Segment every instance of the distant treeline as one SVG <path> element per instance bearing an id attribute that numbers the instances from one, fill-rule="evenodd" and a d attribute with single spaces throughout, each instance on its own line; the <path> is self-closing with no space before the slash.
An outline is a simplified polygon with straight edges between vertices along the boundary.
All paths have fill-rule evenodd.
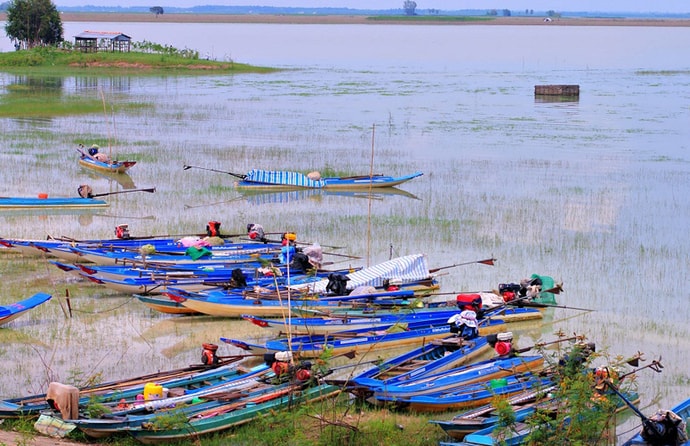
<path id="1" fill-rule="evenodd" d="M 62 12 L 105 13 L 152 13 L 150 8 L 161 6 L 165 13 L 182 14 L 218 14 L 293 15 L 404 15 L 405 11 L 402 7 L 398 9 L 361 9 L 322 7 L 315 8 L 295 7 L 241 6 L 209 5 L 185 8 L 166 6 L 161 3 L 155 3 L 150 6 L 134 7 L 106 6 L 94 6 L 90 5 L 70 7 L 62 6 L 57 9 Z M 690 18 L 690 13 L 665 13 L 661 12 L 649 13 L 614 12 L 580 11 L 544 11 L 521 9 L 475 9 L 445 10 L 416 8 L 416 15 L 475 16 L 498 15 L 502 16 L 509 15 L 515 17 L 542 17 L 553 16 L 554 12 L 561 17 L 610 18 Z M 10 2 L 2 2 L 0 6 L 0 11 L 6 9 Z"/>

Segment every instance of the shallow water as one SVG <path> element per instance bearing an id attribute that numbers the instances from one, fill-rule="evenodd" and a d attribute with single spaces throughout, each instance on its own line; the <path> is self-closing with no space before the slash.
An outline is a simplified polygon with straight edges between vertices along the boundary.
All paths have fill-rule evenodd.
<path id="1" fill-rule="evenodd" d="M 65 30 L 102 29 L 123 31 L 134 38 L 196 48 L 217 58 L 290 68 L 278 73 L 261 75 L 82 78 L 63 78 L 57 93 L 105 99 L 105 113 L 45 119 L 1 119 L 0 195 L 31 196 L 46 191 L 55 196 L 74 196 L 78 184 L 89 183 L 96 193 L 121 190 L 120 182 L 83 171 L 77 165 L 76 142 L 108 138 L 113 155 L 140 160 L 127 179 L 138 188 L 156 186 L 157 192 L 112 195 L 108 210 L 81 214 L 0 214 L 0 236 L 41 239 L 47 234 L 85 238 L 112 237 L 114 225 L 128 222 L 133 235 L 200 233 L 208 220 L 219 220 L 225 233 L 242 233 L 247 222 L 262 223 L 268 231 L 295 231 L 302 240 L 347 247 L 339 252 L 364 256 L 361 264 L 376 263 L 398 255 L 425 252 L 432 268 L 496 256 L 496 266 L 471 265 L 443 270 L 441 291 L 450 292 L 497 288 L 498 283 L 516 281 L 533 273 L 550 275 L 564 283 L 563 305 L 594 310 L 550 309 L 542 326 L 516 331 L 520 345 L 553 338 L 555 330 L 585 335 L 611 356 L 643 352 L 648 359 L 663 357 L 664 373 L 641 372 L 638 379 L 643 408 L 670 407 L 686 394 L 688 338 L 685 280 L 688 264 L 690 65 L 682 55 L 690 42 L 690 30 L 683 28 L 459 27 L 232 25 L 165 25 L 68 23 Z M 245 322 L 171 317 L 151 312 L 134 300 L 79 282 L 49 265 L 23 276 L 19 259 L 1 257 L 0 270 L 7 285 L 0 302 L 12 302 L 34 287 L 61 296 L 70 287 L 74 317 L 66 320 L 57 300 L 0 330 L 4 371 L 0 396 L 18 396 L 41 386 L 49 369 L 56 379 L 67 380 L 70 374 L 102 372 L 107 379 L 198 362 L 201 342 L 213 342 L 231 332 L 253 337 L 264 335 Z M 304 170 L 331 168 L 352 173 L 407 174 L 420 169 L 425 175 L 400 187 L 408 193 L 367 198 L 316 193 L 245 196 L 232 188 L 233 176 L 181 167 L 186 164 L 240 173 L 256 168 Z M 534 97 L 535 84 L 580 84 L 579 100 L 553 102 Z M 0 93 L 27 80 L 0 73 Z M 619 430 L 632 429 L 634 418 Z"/>

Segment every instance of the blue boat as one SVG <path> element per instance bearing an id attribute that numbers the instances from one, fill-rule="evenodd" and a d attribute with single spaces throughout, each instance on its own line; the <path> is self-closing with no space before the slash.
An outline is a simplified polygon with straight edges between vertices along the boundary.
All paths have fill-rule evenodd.
<path id="1" fill-rule="evenodd" d="M 37 293 L 32 296 L 24 300 L 7 305 L 0 306 L 0 326 L 9 322 L 21 316 L 30 310 L 44 303 L 52 298 L 51 294 L 41 293 Z"/>
<path id="2" fill-rule="evenodd" d="M 502 429 L 502 434 L 499 440 L 496 432 L 497 424 L 466 435 L 461 442 L 442 443 L 451 446 L 516 446 L 525 444 L 525 440 L 531 432 L 532 426 L 526 422 L 527 418 L 534 412 L 524 411 L 516 415 L 516 423 L 510 430 Z M 614 395 L 615 400 L 617 405 L 616 412 L 620 412 L 624 410 L 628 407 L 620 397 Z M 626 392 L 625 397 L 631 401 L 639 401 L 639 395 L 635 392 Z M 630 445 L 640 444 L 652 446 L 650 443 L 630 443 Z M 657 446 L 665 443 L 656 443 Z M 570 422 L 566 418 L 565 423 Z"/>
<path id="3" fill-rule="evenodd" d="M 425 344 L 435 339 L 446 338 L 450 333 L 448 325 L 409 329 L 395 325 L 386 330 L 374 331 L 367 329 L 352 330 L 336 332 L 324 335 L 317 335 L 295 336 L 266 341 L 265 343 L 251 343 L 240 340 L 221 337 L 221 341 L 251 352 L 258 353 L 285 351 L 291 350 L 296 355 L 302 358 L 318 357 L 327 352 L 331 354 L 340 354 L 352 351 L 363 354 L 374 352 L 384 349 L 410 346 L 417 347 Z M 500 321 L 491 321 L 490 327 L 505 327 L 505 324 Z"/>
<path id="4" fill-rule="evenodd" d="M 455 368 L 431 374 L 427 374 L 413 379 L 389 383 L 365 378 L 358 379 L 357 383 L 362 386 L 368 386 L 374 393 L 373 398 L 380 401 L 402 401 L 412 397 L 425 396 L 436 396 L 451 392 L 456 388 L 475 383 L 485 383 L 491 380 L 499 380 L 519 373 L 534 372 L 543 369 L 544 359 L 543 355 L 525 355 L 527 356 L 495 357 L 487 360 L 459 366 Z"/>
<path id="5" fill-rule="evenodd" d="M 465 411 L 455 416 L 450 420 L 446 421 L 442 420 L 430 420 L 430 423 L 436 424 L 447 434 L 454 439 L 459 440 L 463 440 L 466 435 L 485 429 L 492 428 L 500 422 L 500 416 L 498 411 L 494 405 L 490 403 L 483 406 Z M 547 399 L 547 395 L 556 388 L 556 384 L 539 389 L 526 391 L 512 396 L 506 400 L 511 407 L 517 421 L 522 421 L 528 416 L 534 413 L 538 407 L 545 407 L 553 402 Z"/>
<path id="6" fill-rule="evenodd" d="M 256 325 L 278 333 L 288 333 L 321 334 L 321 335 L 335 332 L 361 328 L 370 329 L 385 329 L 396 324 L 403 324 L 410 328 L 417 326 L 446 325 L 448 318 L 459 312 L 455 310 L 448 310 L 446 311 L 423 311 L 397 314 L 393 313 L 372 317 L 299 317 L 293 317 L 288 320 L 284 319 L 268 319 L 250 315 L 242 315 L 242 319 L 246 320 Z M 393 293 L 381 293 L 376 297 L 395 297 L 399 292 Z M 405 291 L 403 295 L 413 295 L 414 291 Z"/>
<path id="7" fill-rule="evenodd" d="M 485 353 L 490 347 L 486 337 L 482 336 L 470 340 L 454 335 L 445 338 L 434 340 L 420 347 L 389 359 L 376 366 L 358 374 L 348 381 L 347 386 L 349 391 L 363 397 L 369 396 L 373 388 L 381 388 L 386 386 L 417 379 L 425 376 L 437 373 L 466 364 Z"/>
<path id="8" fill-rule="evenodd" d="M 0 211 L 7 210 L 30 210 L 53 209 L 88 209 L 109 207 L 109 205 L 106 201 L 94 198 L 68 197 L 48 197 L 46 193 L 36 197 L 0 197 Z"/>
<path id="9" fill-rule="evenodd" d="M 109 382 L 79 389 L 80 396 L 79 405 L 86 405 L 95 394 L 101 402 L 118 404 L 122 399 L 131 404 L 130 408 L 123 413 L 133 413 L 150 408 L 159 403 L 150 401 L 136 401 L 136 396 L 144 393 L 145 384 L 150 382 L 159 384 L 175 392 L 179 390 L 183 391 L 184 395 L 188 395 L 214 385 L 228 384 L 238 380 L 261 376 L 271 371 L 265 364 L 249 370 L 230 364 L 243 358 L 239 357 L 231 357 L 215 365 L 202 365 L 159 372 L 148 375 Z M 12 418 L 37 415 L 50 408 L 46 398 L 47 394 L 37 394 L 0 401 L 0 418 Z"/>
<path id="10" fill-rule="evenodd" d="M 499 380 L 482 381 L 458 386 L 440 393 L 402 397 L 395 395 L 377 394 L 376 399 L 380 402 L 394 405 L 399 408 L 404 408 L 416 412 L 440 412 L 477 407 L 490 402 L 493 398 L 499 395 L 508 397 L 532 389 L 538 389 L 551 386 L 553 382 L 550 377 L 540 377 L 527 372 L 523 374 L 513 374 Z"/>
<path id="11" fill-rule="evenodd" d="M 261 189 L 272 188 L 341 189 L 345 190 L 352 189 L 387 188 L 394 187 L 423 175 L 422 171 L 411 174 L 397 177 L 378 174 L 341 177 L 312 177 L 298 172 L 288 171 L 271 171 L 254 169 L 243 175 L 239 175 L 240 179 L 234 184 L 238 188 L 257 188 Z"/>

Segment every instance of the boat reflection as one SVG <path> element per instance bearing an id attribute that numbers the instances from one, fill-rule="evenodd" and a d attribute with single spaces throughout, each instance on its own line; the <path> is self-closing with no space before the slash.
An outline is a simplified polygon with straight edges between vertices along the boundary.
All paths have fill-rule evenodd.
<path id="1" fill-rule="evenodd" d="M 375 188 L 370 191 L 361 189 L 345 190 L 305 189 L 293 189 L 277 190 L 273 189 L 269 191 L 255 190 L 237 190 L 241 195 L 249 204 L 256 205 L 282 203 L 288 203 L 300 200 L 319 200 L 324 197 L 333 196 L 368 199 L 375 200 L 383 200 L 388 197 L 397 196 L 418 200 L 417 196 L 409 192 L 393 187 L 387 188 Z"/>
<path id="2" fill-rule="evenodd" d="M 127 190 L 137 188 L 132 178 L 126 173 L 118 173 L 96 172 L 88 168 L 82 167 L 82 171 L 86 172 L 90 178 L 96 180 L 101 179 L 105 179 L 110 182 L 114 181 L 118 183 L 122 188 Z"/>

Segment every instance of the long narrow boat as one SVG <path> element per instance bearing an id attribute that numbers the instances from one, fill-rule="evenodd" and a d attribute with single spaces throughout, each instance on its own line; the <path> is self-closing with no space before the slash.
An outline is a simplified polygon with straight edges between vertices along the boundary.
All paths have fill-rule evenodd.
<path id="1" fill-rule="evenodd" d="M 317 316 L 320 312 L 307 309 L 296 308 L 294 312 L 304 314 L 312 314 L 312 317 L 294 317 L 289 320 L 285 319 L 269 319 L 258 317 L 254 315 L 242 315 L 242 318 L 256 325 L 278 333 L 286 333 L 290 330 L 294 333 L 317 334 L 323 334 L 360 328 L 379 329 L 384 329 L 394 324 L 404 324 L 417 325 L 421 323 L 436 325 L 445 325 L 450 317 L 460 312 L 460 310 L 447 307 L 439 307 L 437 308 L 403 308 L 392 311 L 377 311 L 373 314 L 368 314 L 360 310 L 343 308 L 339 311 L 330 311 L 331 316 Z M 506 306 L 493 312 L 488 312 L 485 317 L 509 323 L 539 319 L 543 318 L 543 314 L 539 309 L 531 308 L 515 308 Z M 374 301 L 371 305 L 375 305 L 379 302 Z"/>
<path id="2" fill-rule="evenodd" d="M 52 295 L 44 293 L 37 293 L 32 296 L 24 300 L 7 305 L 0 306 L 0 326 L 10 322 L 26 313 L 30 310 L 44 303 L 52 298 Z"/>
<path id="3" fill-rule="evenodd" d="M 278 256 L 275 247 L 256 244 L 235 244 L 231 246 L 223 246 L 224 249 L 208 250 L 199 256 L 187 251 L 183 253 L 169 253 L 142 255 L 138 250 L 134 252 L 130 250 L 108 250 L 91 248 L 71 247 L 71 251 L 80 256 L 81 260 L 103 265 L 115 265 L 152 263 L 161 264 L 183 264 L 226 263 L 252 263 L 259 264 L 261 260 L 270 261 Z"/>
<path id="4" fill-rule="evenodd" d="M 183 306 L 182 304 L 171 299 L 166 296 L 145 295 L 137 294 L 133 294 L 137 299 L 149 308 L 159 312 L 167 314 L 188 315 L 197 315 L 201 313 Z"/>
<path id="5" fill-rule="evenodd" d="M 486 360 L 461 366 L 451 369 L 403 381 L 388 383 L 366 378 L 357 380 L 358 384 L 369 387 L 374 393 L 374 399 L 383 401 L 390 400 L 399 400 L 419 396 L 433 396 L 451 392 L 456 388 L 469 384 L 480 383 L 505 378 L 512 375 L 528 372 L 535 372 L 541 370 L 544 364 L 544 357 L 540 355 L 526 355 L 528 356 L 496 357 Z"/>
<path id="6" fill-rule="evenodd" d="M 375 366 L 356 375 L 345 384 L 349 391 L 361 397 L 367 398 L 373 392 L 371 383 L 376 383 L 376 387 L 382 387 L 420 378 L 466 364 L 484 354 L 490 347 L 486 337 L 482 336 L 470 340 L 466 340 L 456 334 L 445 338 L 433 340 L 420 347 L 391 358 Z"/>
<path id="7" fill-rule="evenodd" d="M 302 407 L 335 396 L 340 391 L 339 387 L 327 384 L 320 384 L 305 389 L 292 391 L 264 401 L 258 400 L 225 412 L 221 410 L 211 414 L 188 418 L 188 422 L 181 427 L 168 429 L 157 429 L 153 426 L 132 429 L 128 430 L 129 434 L 139 441 L 145 444 L 168 443 L 174 440 L 195 438 L 199 435 L 222 431 L 251 421 L 259 417 L 268 415 L 279 410 Z"/>
<path id="8" fill-rule="evenodd" d="M 397 177 L 377 174 L 373 175 L 364 175 L 344 177 L 327 177 L 316 179 L 312 179 L 307 175 L 298 172 L 286 171 L 271 171 L 255 169 L 243 175 L 241 179 L 235 183 L 235 187 L 244 189 L 253 188 L 263 189 L 268 188 L 280 188 L 285 189 L 285 187 L 315 189 L 351 189 L 386 188 L 394 187 L 423 175 L 422 171 L 411 174 Z"/>
<path id="9" fill-rule="evenodd" d="M 109 205 L 106 201 L 94 198 L 68 197 L 49 197 L 0 197 L 0 211 L 7 210 L 30 210 L 53 209 L 88 209 L 109 207 Z"/>
<path id="10" fill-rule="evenodd" d="M 165 385 L 169 388 L 197 388 L 212 382 L 216 383 L 221 381 L 236 378 L 247 371 L 232 364 L 243 358 L 239 356 L 225 358 L 215 365 L 197 365 L 108 382 L 97 385 L 79 388 L 80 396 L 80 404 L 87 404 L 92 396 L 97 395 L 102 401 L 113 400 L 118 401 L 122 398 L 129 398 L 134 399 L 138 394 L 142 394 L 146 383 L 152 382 Z M 0 418 L 10 418 L 28 416 L 36 416 L 42 411 L 49 409 L 45 394 L 37 394 L 0 401 Z"/>
<path id="11" fill-rule="evenodd" d="M 196 394 L 186 399 L 177 397 L 175 402 L 165 401 L 158 401 L 166 405 L 161 405 L 153 410 L 142 413 L 129 413 L 115 412 L 106 417 L 98 418 L 80 416 L 79 420 L 70 420 L 78 428 L 89 436 L 95 438 L 101 438 L 139 428 L 149 429 L 160 419 L 166 417 L 184 417 L 189 420 L 217 415 L 260 402 L 268 401 L 299 389 L 299 384 L 287 382 L 268 383 L 259 378 L 251 378 L 236 382 L 234 386 L 212 391 L 203 395 Z"/>
<path id="12" fill-rule="evenodd" d="M 414 395 L 406 397 L 401 397 L 382 394 L 376 396 L 377 401 L 394 405 L 398 408 L 403 408 L 416 412 L 443 412 L 451 410 L 462 410 L 480 406 L 489 402 L 498 395 L 508 397 L 532 389 L 538 389 L 554 385 L 551 377 L 541 377 L 526 373 L 510 375 L 499 380 L 480 382 L 459 386 L 443 393 L 424 395 Z"/>
<path id="13" fill-rule="evenodd" d="M 383 349 L 409 346 L 418 347 L 431 341 L 449 336 L 449 325 L 439 326 L 416 327 L 407 331 L 404 327 L 393 326 L 387 330 L 373 331 L 366 329 L 353 330 L 330 333 L 325 335 L 311 335 L 286 337 L 267 341 L 263 343 L 252 343 L 241 340 L 221 337 L 221 341 L 254 353 L 265 353 L 291 350 L 297 356 L 304 358 L 316 358 L 327 352 L 334 354 L 340 354 L 352 351 L 363 354 L 379 351 Z M 490 321 L 481 329 L 499 331 L 506 325 L 501 321 Z"/>
<path id="14" fill-rule="evenodd" d="M 447 434 L 454 439 L 461 440 L 467 435 L 484 429 L 488 429 L 500 422 L 500 413 L 493 404 L 489 404 L 465 411 L 455 416 L 450 420 L 446 421 L 442 420 L 430 420 L 430 423 L 436 424 Z M 517 421 L 521 421 L 536 411 L 537 407 L 546 407 L 545 404 L 552 404 L 552 401 L 546 399 L 549 392 L 555 389 L 557 385 L 553 385 L 538 389 L 531 389 L 526 391 L 512 396 L 506 400 L 514 413 Z"/>
<path id="15" fill-rule="evenodd" d="M 294 317 L 289 319 L 270 319 L 262 318 L 251 315 L 242 315 L 242 319 L 260 327 L 270 330 L 279 335 L 287 332 L 323 335 L 334 332 L 362 328 L 371 330 L 376 329 L 385 329 L 396 324 L 404 324 L 410 328 L 416 325 L 446 325 L 448 318 L 459 312 L 456 310 L 449 310 L 441 312 L 420 312 L 401 314 L 389 314 L 376 317 L 347 318 L 304 318 Z"/>
<path id="16" fill-rule="evenodd" d="M 282 317 L 292 310 L 297 308 L 324 311 L 350 305 L 350 301 L 333 298 L 303 295 L 294 291 L 291 293 L 283 290 L 278 294 L 268 294 L 217 289 L 195 293 L 183 291 L 170 286 L 165 294 L 179 302 L 186 307 L 204 314 L 221 317 L 242 318 L 243 315 L 250 313 L 256 317 Z M 410 291 L 377 291 L 373 293 L 359 295 L 360 299 L 385 299 L 409 295 Z"/>
<path id="17" fill-rule="evenodd" d="M 523 411 L 517 418 L 515 424 L 509 429 L 501 429 L 500 440 L 496 429 L 497 425 L 493 425 L 484 429 L 466 435 L 462 441 L 450 443 L 441 443 L 441 445 L 456 446 L 517 446 L 525 444 L 526 439 L 532 430 L 532 425 L 526 422 L 527 418 L 532 414 L 528 411 Z M 613 395 L 612 397 L 616 403 L 616 414 L 625 410 L 629 407 L 622 401 L 620 397 Z M 635 391 L 626 392 L 625 396 L 629 401 L 639 402 L 639 395 Z M 678 443 L 662 443 L 632 443 L 631 445 L 637 444 L 653 446 L 662 444 L 666 445 L 671 444 L 675 445 Z M 686 446 L 687 442 L 681 444 Z"/>

